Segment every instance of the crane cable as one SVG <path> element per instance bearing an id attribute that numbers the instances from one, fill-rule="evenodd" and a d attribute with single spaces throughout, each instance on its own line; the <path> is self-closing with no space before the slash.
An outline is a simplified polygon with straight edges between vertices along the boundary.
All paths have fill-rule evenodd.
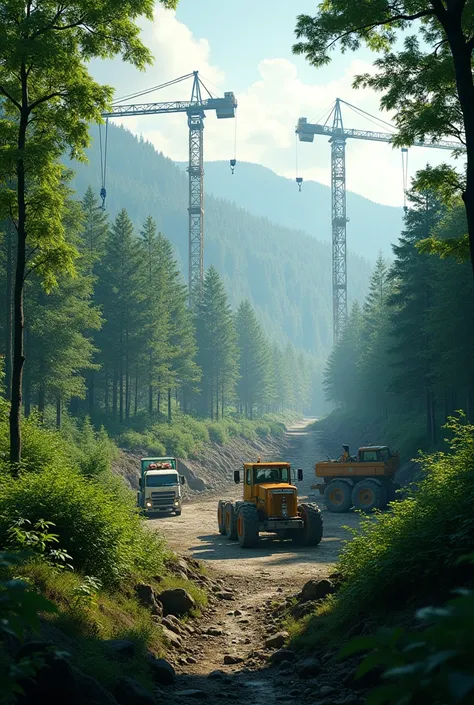
<path id="1" fill-rule="evenodd" d="M 102 127 L 99 123 L 99 140 L 100 152 L 101 174 L 101 186 L 100 195 L 102 202 L 101 210 L 105 210 L 105 202 L 107 193 L 106 190 L 106 181 L 107 159 L 108 137 L 108 117 L 105 124 L 105 144 L 103 149 L 102 138 Z"/>
<path id="2" fill-rule="evenodd" d="M 298 151 L 298 134 L 295 133 L 295 148 L 296 170 L 296 182 L 298 186 L 299 192 L 301 192 L 302 188 L 303 178 L 299 176 L 299 172 Z"/>
<path id="3" fill-rule="evenodd" d="M 402 149 L 401 147 L 402 165 L 403 191 L 404 201 L 404 206 L 403 206 L 405 214 L 408 212 L 407 201 L 408 176 L 408 148 L 404 147 Z"/>
<path id="4" fill-rule="evenodd" d="M 233 157 L 230 161 L 230 165 L 232 176 L 234 172 L 236 164 L 236 159 L 237 137 L 237 111 L 235 112 L 234 121 L 235 119 L 234 128 L 234 155 Z"/>

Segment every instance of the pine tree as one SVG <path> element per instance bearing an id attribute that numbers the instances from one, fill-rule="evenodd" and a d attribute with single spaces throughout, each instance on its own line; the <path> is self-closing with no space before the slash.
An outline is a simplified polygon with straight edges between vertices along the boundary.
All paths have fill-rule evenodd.
<path id="1" fill-rule="evenodd" d="M 363 344 L 363 337 L 362 333 L 363 319 L 362 312 L 359 304 L 355 302 L 352 308 L 346 325 L 340 338 L 336 343 L 328 359 L 324 374 L 324 386 L 327 399 L 350 408 L 356 408 L 359 394 L 359 369 L 358 365 Z"/>
<path id="2" fill-rule="evenodd" d="M 223 415 L 226 403 L 233 399 L 237 375 L 237 357 L 236 336 L 232 313 L 225 290 L 216 269 L 211 266 L 205 276 L 202 298 L 198 305 L 196 313 L 196 326 L 198 350 L 197 360 L 203 374 L 201 397 L 201 408 L 204 413 L 217 420 Z"/>
<path id="3" fill-rule="evenodd" d="M 249 301 L 245 300 L 240 304 L 235 317 L 235 324 L 237 336 L 238 360 L 238 369 L 239 377 L 237 385 L 237 393 L 241 411 L 248 417 L 253 418 L 256 405 L 264 406 L 269 401 L 269 376 L 270 354 L 263 332 Z"/>

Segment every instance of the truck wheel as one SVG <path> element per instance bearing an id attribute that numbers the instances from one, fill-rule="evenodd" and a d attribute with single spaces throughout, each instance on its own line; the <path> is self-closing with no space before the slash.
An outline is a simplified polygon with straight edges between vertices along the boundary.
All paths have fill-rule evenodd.
<path id="1" fill-rule="evenodd" d="M 344 513 L 349 511 L 353 504 L 353 501 L 351 495 L 352 491 L 352 487 L 347 481 L 335 479 L 328 483 L 324 492 L 324 498 L 328 511 L 335 513 Z"/>
<path id="2" fill-rule="evenodd" d="M 364 480 L 357 483 L 354 488 L 352 494 L 352 501 L 356 509 L 366 512 L 370 512 L 374 510 L 383 508 L 387 502 L 387 491 L 383 486 L 373 480 Z"/>
<path id="3" fill-rule="evenodd" d="M 225 534 L 228 539 L 232 541 L 237 540 L 237 522 L 236 513 L 232 502 L 226 502 L 224 509 Z"/>
<path id="4" fill-rule="evenodd" d="M 294 541 L 300 545 L 311 546 L 316 546 L 321 542 L 323 535 L 323 521 L 321 512 L 319 508 L 316 504 L 305 503 L 298 506 L 298 512 L 304 522 L 304 528 L 298 531 L 294 537 Z"/>
<path id="5" fill-rule="evenodd" d="M 259 538 L 259 519 L 256 506 L 252 504 L 245 504 L 240 507 L 237 516 L 237 535 L 240 546 L 244 548 L 253 548 L 258 544 Z"/>
<path id="6" fill-rule="evenodd" d="M 217 513 L 218 527 L 219 533 L 224 536 L 226 532 L 225 527 L 225 520 L 224 511 L 227 500 L 219 500 Z"/>

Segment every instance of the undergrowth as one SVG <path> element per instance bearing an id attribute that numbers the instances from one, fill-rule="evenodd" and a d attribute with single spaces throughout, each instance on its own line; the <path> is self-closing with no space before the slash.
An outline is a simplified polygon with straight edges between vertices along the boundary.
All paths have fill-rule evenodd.
<path id="1" fill-rule="evenodd" d="M 474 539 L 474 429 L 461 413 L 457 418 L 451 418 L 446 426 L 451 436 L 446 440 L 449 452 L 437 452 L 430 455 L 420 454 L 419 460 L 425 475 L 416 488 L 408 488 L 406 499 L 392 504 L 388 511 L 363 518 L 359 529 L 351 530 L 352 539 L 345 544 L 336 568 L 340 575 L 341 585 L 336 597 L 322 603 L 315 612 L 297 624 L 290 622 L 291 631 L 303 646 L 314 646 L 328 639 L 336 640 L 353 632 L 367 631 L 371 625 L 386 624 L 392 619 L 400 621 L 417 607 L 432 602 L 439 604 L 448 598 L 452 589 L 460 585 L 467 586 L 472 584 L 474 573 L 472 565 L 458 562 L 460 557 L 471 552 Z"/>

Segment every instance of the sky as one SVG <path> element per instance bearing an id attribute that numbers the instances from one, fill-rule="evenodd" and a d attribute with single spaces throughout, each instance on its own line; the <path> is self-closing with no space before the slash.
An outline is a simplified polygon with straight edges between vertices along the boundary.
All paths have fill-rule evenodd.
<path id="1" fill-rule="evenodd" d="M 296 17 L 300 13 L 314 14 L 317 0 L 180 0 L 177 12 L 165 10 L 157 3 L 153 23 L 142 22 L 142 38 L 154 55 L 154 64 L 142 73 L 118 60 L 92 63 L 92 71 L 97 79 L 114 87 L 119 97 L 152 87 L 197 70 L 210 91 L 221 97 L 225 91 L 234 91 L 238 100 L 237 120 L 218 120 L 209 112 L 206 117 L 204 135 L 204 161 L 236 159 L 264 165 L 280 175 L 293 179 L 298 175 L 330 186 L 330 146 L 325 137 L 316 137 L 313 143 L 296 143 L 295 127 L 299 116 L 318 123 L 337 97 L 389 122 L 391 117 L 379 110 L 380 96 L 372 91 L 352 89 L 354 75 L 372 71 L 373 54 L 366 49 L 344 55 L 336 53 L 331 64 L 321 69 L 311 68 L 304 58 L 292 55 Z M 346 150 L 347 188 L 376 202 L 396 206 L 404 205 L 401 152 L 386 144 L 348 139 Z M 122 124 L 137 135 L 141 135 L 167 156 L 176 161 L 185 161 L 188 157 L 188 134 L 185 114 L 123 118 Z M 449 152 L 414 147 L 408 154 L 408 175 L 412 176 L 427 163 L 436 164 L 451 160 Z M 189 100 L 191 92 L 191 81 L 152 93 L 146 100 Z M 348 109 L 343 114 L 345 128 L 382 129 Z"/>

